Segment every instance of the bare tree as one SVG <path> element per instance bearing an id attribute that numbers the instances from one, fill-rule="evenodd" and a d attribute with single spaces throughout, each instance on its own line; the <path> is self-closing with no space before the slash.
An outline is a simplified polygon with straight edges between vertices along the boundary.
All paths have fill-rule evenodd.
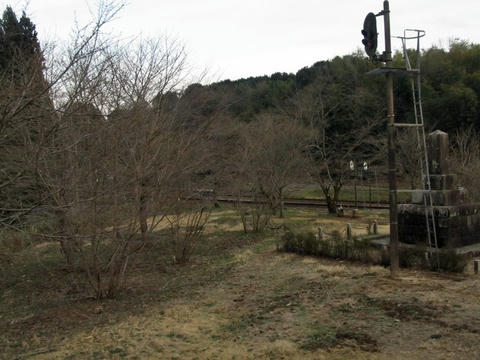
<path id="1" fill-rule="evenodd" d="M 0 173 L 0 225 L 5 226 L 12 226 L 17 225 L 22 217 L 41 203 L 40 189 L 35 170 L 39 154 L 38 147 L 45 135 L 42 127 L 47 117 L 52 116 L 52 109 L 46 90 L 47 86 L 42 73 L 42 56 L 39 52 L 28 57 L 18 55 L 5 67 L 0 69 Z"/>
<path id="2" fill-rule="evenodd" d="M 480 149 L 479 132 L 472 127 L 466 129 L 458 131 L 453 142 L 450 160 L 450 167 L 453 173 L 458 175 L 459 184 L 466 188 L 469 197 L 471 201 L 480 201 L 480 181 L 478 175 L 480 171 Z"/>
<path id="3" fill-rule="evenodd" d="M 413 131 L 409 131 L 409 128 L 397 133 L 398 159 L 404 174 L 406 175 L 409 180 L 411 189 L 415 189 L 421 179 L 421 166 L 420 168 L 421 155 L 418 151 L 417 139 L 416 135 Z"/>
<path id="4" fill-rule="evenodd" d="M 123 7 L 123 3 L 118 1 L 107 2 L 101 1 L 95 20 L 77 31 L 74 41 L 68 51 L 58 52 L 54 46 L 44 45 L 42 49 L 38 48 L 28 56 L 22 55 L 23 48 L 11 49 L 16 54 L 13 58 L 16 62 L 10 64 L 7 69 L 0 70 L 0 134 L 1 161 L 0 183 L 1 196 L 0 224 L 18 229 L 21 220 L 34 209 L 49 202 L 50 196 L 45 191 L 38 170 L 44 154 L 56 132 L 61 126 L 61 115 L 69 103 L 65 101 L 65 96 L 58 96 L 63 83 L 67 81 L 72 68 L 76 67 L 81 62 L 87 62 L 94 57 L 100 47 L 97 40 L 104 25 L 111 21 Z M 76 96 L 71 96 L 71 103 L 77 101 Z M 65 106 L 54 106 L 61 103 Z"/>
<path id="5" fill-rule="evenodd" d="M 378 123 L 379 114 L 365 114 L 358 104 L 362 103 L 362 99 L 365 95 L 362 89 L 358 89 L 355 93 L 350 94 L 338 84 L 318 81 L 297 92 L 293 102 L 296 118 L 307 127 L 309 132 L 309 144 L 308 149 L 305 153 L 309 161 L 309 172 L 313 179 L 319 184 L 327 202 L 329 213 L 335 213 L 339 196 L 349 170 L 348 164 L 350 160 L 361 160 L 370 159 L 378 149 L 379 143 L 372 130 Z"/>
<path id="6" fill-rule="evenodd" d="M 284 190 L 286 186 L 306 176 L 306 163 L 303 155 L 307 141 L 307 134 L 305 130 L 299 123 L 289 119 L 276 118 L 272 115 L 265 115 L 253 122 L 246 128 L 245 137 L 245 142 L 250 158 L 249 162 L 250 166 L 249 170 L 255 189 L 268 203 L 272 212 L 280 211 L 279 216 L 284 217 Z"/>
<path id="7" fill-rule="evenodd" d="M 59 242 L 69 264 L 84 272 L 97 298 L 114 297 L 123 285 L 137 253 L 153 240 L 161 222 L 202 180 L 195 175 L 207 163 L 208 121 L 192 124 L 187 121 L 182 106 L 181 86 L 186 72 L 186 54 L 180 43 L 166 38 L 137 40 L 126 44 L 102 35 L 99 27 L 110 15 L 101 13 L 100 19 L 94 22 L 93 31 L 79 30 L 70 47 L 61 53 L 57 65 L 64 69 L 50 89 L 58 116 L 52 119 L 53 134 L 43 143 L 38 174 L 58 217 L 57 231 L 46 236 Z"/>
<path id="8" fill-rule="evenodd" d="M 248 124 L 230 121 L 222 133 L 223 150 L 219 153 L 227 156 L 222 163 L 225 167 L 221 174 L 221 180 L 236 198 L 235 207 L 241 219 L 245 233 L 249 231 L 258 232 L 263 231 L 270 223 L 271 218 L 278 210 L 280 217 L 284 216 L 284 209 L 283 204 L 285 187 L 305 175 L 305 160 L 302 154 L 305 144 L 305 133 L 303 127 L 292 121 L 270 115 L 265 115 Z"/>

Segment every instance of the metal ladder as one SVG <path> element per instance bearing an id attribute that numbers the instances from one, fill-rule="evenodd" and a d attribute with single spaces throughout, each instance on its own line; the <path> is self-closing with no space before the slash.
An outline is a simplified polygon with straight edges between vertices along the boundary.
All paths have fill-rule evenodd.
<path id="1" fill-rule="evenodd" d="M 431 189 L 430 175 L 428 165 L 428 155 L 422 106 L 421 85 L 421 79 L 420 70 L 421 66 L 420 39 L 425 35 L 425 31 L 414 29 L 405 29 L 403 37 L 398 37 L 402 40 L 403 55 L 405 60 L 407 73 L 409 73 L 410 84 L 411 86 L 414 109 L 415 122 L 402 124 L 396 122 L 395 127 L 415 127 L 417 142 L 417 148 L 423 156 L 419 160 L 422 179 L 422 188 L 427 234 L 428 247 L 427 252 L 428 260 L 431 261 L 434 253 L 436 254 L 436 267 L 440 268 L 438 245 L 435 218 L 433 208 L 433 201 Z M 415 68 L 412 67 L 408 54 L 407 44 L 407 40 L 416 40 L 417 44 L 416 53 L 416 61 Z M 409 36 L 412 32 L 416 35 Z"/>

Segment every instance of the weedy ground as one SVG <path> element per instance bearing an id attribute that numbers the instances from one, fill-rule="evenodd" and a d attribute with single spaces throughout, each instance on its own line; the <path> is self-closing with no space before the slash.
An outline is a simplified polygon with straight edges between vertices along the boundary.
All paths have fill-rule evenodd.
<path id="1" fill-rule="evenodd" d="M 65 267 L 55 244 L 39 244 L 15 253 L 2 266 L 0 310 L 0 359 L 364 359 L 480 359 L 480 279 L 472 274 L 447 274 L 403 269 L 397 279 L 390 278 L 388 268 L 328 259 L 307 257 L 277 252 L 276 242 L 281 233 L 243 234 L 238 218 L 232 209 L 221 209 L 212 214 L 203 242 L 197 246 L 197 255 L 186 265 L 172 265 L 165 247 L 159 239 L 136 262 L 124 293 L 116 299 L 98 302 L 88 297 L 88 288 Z M 314 231 L 320 223 L 329 230 L 336 227 L 341 229 L 347 220 L 330 217 L 316 210 L 288 210 L 286 220 L 274 220 Z M 361 218 L 348 220 L 358 232 L 366 231 L 366 223 L 375 217 L 384 225 L 387 220 L 384 213 L 363 213 Z"/>

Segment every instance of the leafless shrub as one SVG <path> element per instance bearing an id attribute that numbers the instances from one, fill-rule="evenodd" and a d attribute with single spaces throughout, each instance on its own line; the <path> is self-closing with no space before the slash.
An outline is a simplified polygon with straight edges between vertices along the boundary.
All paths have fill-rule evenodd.
<path id="1" fill-rule="evenodd" d="M 262 232 L 270 225 L 272 216 L 272 211 L 270 206 L 267 201 L 253 190 L 251 196 L 242 197 L 238 193 L 237 198 L 234 203 L 234 207 L 241 219 L 244 233 L 248 233 L 249 231 L 256 232 Z"/>
<path id="2" fill-rule="evenodd" d="M 480 172 L 480 151 L 479 132 L 472 127 L 467 129 L 458 131 L 456 135 L 451 149 L 450 164 L 451 172 L 458 174 L 458 181 L 461 186 L 466 188 L 468 196 L 471 201 L 480 201 L 480 179 L 478 175 Z"/>
<path id="3" fill-rule="evenodd" d="M 193 201 L 187 204 L 181 204 L 173 209 L 173 213 L 165 216 L 168 223 L 172 238 L 171 238 L 173 254 L 173 262 L 180 264 L 188 262 L 198 244 L 201 239 L 212 210 L 211 204 L 202 202 L 198 203 Z"/>
<path id="4" fill-rule="evenodd" d="M 418 141 L 417 140 L 416 129 L 405 129 L 397 133 L 398 156 L 398 160 L 404 175 L 408 178 L 411 189 L 415 189 L 420 184 L 421 178 L 421 166 L 420 162 L 422 161 L 421 154 L 419 151 Z"/>

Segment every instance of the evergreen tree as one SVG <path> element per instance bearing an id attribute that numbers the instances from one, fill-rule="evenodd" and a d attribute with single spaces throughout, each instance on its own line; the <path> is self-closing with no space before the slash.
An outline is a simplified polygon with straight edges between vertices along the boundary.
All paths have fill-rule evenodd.
<path id="1" fill-rule="evenodd" d="M 2 221 L 8 218 L 8 222 L 17 222 L 20 215 L 37 205 L 42 197 L 42 191 L 38 183 L 38 175 L 36 171 L 36 159 L 39 153 L 39 146 L 44 140 L 53 106 L 47 90 L 47 84 L 43 75 L 43 58 L 35 26 L 24 12 L 19 20 L 12 8 L 7 6 L 0 21 L 0 169 L 0 203 L 3 209 L 0 213 Z"/>
<path id="2" fill-rule="evenodd" d="M 23 11 L 20 21 L 11 7 L 7 6 L 0 21 L 0 72 L 10 71 L 19 72 L 27 64 L 41 67 L 42 59 L 40 47 L 37 36 L 37 32 L 35 26 Z"/>

